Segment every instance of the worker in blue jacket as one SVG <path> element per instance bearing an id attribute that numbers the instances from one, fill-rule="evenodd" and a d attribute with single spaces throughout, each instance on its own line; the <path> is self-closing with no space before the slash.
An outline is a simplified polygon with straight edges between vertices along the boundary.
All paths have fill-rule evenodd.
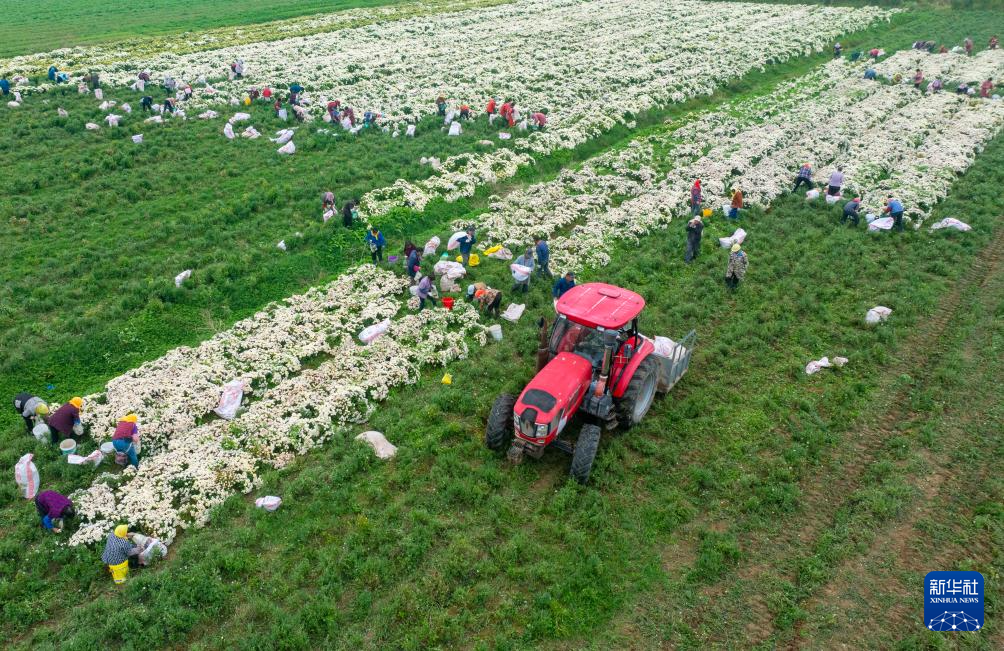
<path id="1" fill-rule="evenodd" d="M 549 268 L 549 247 L 547 243 L 543 238 L 537 237 L 535 240 L 535 249 L 537 262 L 536 267 L 537 273 L 548 278 L 554 277 Z"/>
<path id="2" fill-rule="evenodd" d="M 467 229 L 466 234 L 458 239 L 459 248 L 464 266 L 468 266 L 471 252 L 473 246 L 477 241 L 475 235 L 475 230 L 473 226 Z"/>
<path id="3" fill-rule="evenodd" d="M 894 219 L 893 228 L 900 232 L 904 231 L 903 214 L 904 216 L 904 208 L 901 202 L 889 195 L 887 199 L 887 204 L 883 211 L 884 213 L 888 213 Z"/>
<path id="4" fill-rule="evenodd" d="M 553 297 L 556 301 L 568 291 L 576 285 L 573 272 L 569 271 L 555 283 L 552 293 Z"/>
<path id="5" fill-rule="evenodd" d="M 371 256 L 373 264 L 383 261 L 383 249 L 386 245 L 386 241 L 381 231 L 374 226 L 370 226 L 365 237 L 365 239 L 369 246 L 371 252 Z"/>

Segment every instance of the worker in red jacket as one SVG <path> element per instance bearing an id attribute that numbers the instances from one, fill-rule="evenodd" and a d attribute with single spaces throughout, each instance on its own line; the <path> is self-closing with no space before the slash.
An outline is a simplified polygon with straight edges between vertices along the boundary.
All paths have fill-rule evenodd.
<path id="1" fill-rule="evenodd" d="M 139 437 L 139 433 L 136 414 L 131 413 L 121 418 L 117 424 L 112 440 L 113 446 L 116 452 L 127 457 L 130 464 L 138 469 L 138 454 L 136 450 L 136 446 Z"/>
<path id="2" fill-rule="evenodd" d="M 541 112 L 535 112 L 531 114 L 531 118 L 535 126 L 538 130 L 543 129 L 546 125 L 547 119 L 546 115 Z"/>
<path id="3" fill-rule="evenodd" d="M 496 113 L 497 105 L 496 99 L 493 96 L 489 101 L 486 107 L 486 112 L 488 115 L 492 115 Z"/>
<path id="4" fill-rule="evenodd" d="M 514 118 L 515 102 L 505 102 L 500 109 L 500 114 L 507 122 L 510 128 L 515 125 Z"/>
<path id="5" fill-rule="evenodd" d="M 80 414 L 83 405 L 82 398 L 76 396 L 58 408 L 49 416 L 48 424 L 51 430 L 52 441 L 55 445 L 57 441 L 57 434 L 63 438 L 68 438 L 78 436 L 82 434 L 82 428 Z"/>

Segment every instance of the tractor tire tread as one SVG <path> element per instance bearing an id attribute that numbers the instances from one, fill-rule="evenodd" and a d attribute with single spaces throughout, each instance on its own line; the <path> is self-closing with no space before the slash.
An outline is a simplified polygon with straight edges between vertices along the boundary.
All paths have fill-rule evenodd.
<path id="1" fill-rule="evenodd" d="M 573 452 L 569 475 L 580 484 L 587 484 L 598 449 L 601 436 L 601 428 L 596 425 L 589 424 L 583 426 L 581 430 Z"/>
<path id="2" fill-rule="evenodd" d="M 501 394 L 496 398 L 489 415 L 485 433 L 485 445 L 491 450 L 497 452 L 505 452 L 511 444 L 513 437 L 513 412 L 517 398 L 510 394 Z"/>
<path id="3" fill-rule="evenodd" d="M 658 383 L 658 362 L 650 356 L 640 362 L 625 392 L 616 405 L 619 427 L 624 430 L 629 429 L 639 423 L 632 418 L 636 402 L 641 396 L 643 388 L 648 380 L 649 376 L 655 376 L 656 383 Z M 651 399 L 653 403 L 658 391 L 653 391 Z"/>

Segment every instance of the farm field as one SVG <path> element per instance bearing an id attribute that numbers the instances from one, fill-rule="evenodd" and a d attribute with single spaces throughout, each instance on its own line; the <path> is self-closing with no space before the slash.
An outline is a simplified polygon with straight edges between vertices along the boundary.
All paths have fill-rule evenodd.
<path id="1" fill-rule="evenodd" d="M 7 19 L 0 28 L 0 56 L 8 57 L 55 49 L 100 43 L 144 36 L 155 36 L 198 31 L 225 26 L 268 22 L 316 13 L 393 4 L 386 0 L 289 0 L 280 3 L 257 0 L 204 2 L 200 0 L 157 0 L 139 4 L 122 0 L 52 0 L 42 3 L 25 0 L 9 0 L 5 5 Z"/>
<path id="2" fill-rule="evenodd" d="M 55 402 L 85 394 L 87 432 L 99 443 L 123 412 L 139 411 L 145 439 L 140 469 L 104 474 L 66 464 L 55 449 L 34 443 L 8 408 L 1 416 L 0 459 L 9 466 L 32 450 L 45 486 L 73 495 L 80 516 L 56 542 L 10 483 L 0 487 L 0 628 L 16 648 L 619 648 L 934 647 L 999 648 L 1000 573 L 1004 526 L 1001 444 L 1000 356 L 1004 273 L 1000 265 L 1004 103 L 922 92 L 883 77 L 921 67 L 953 85 L 1004 74 L 1004 58 L 982 47 L 1004 24 L 997 12 L 798 8 L 779 14 L 775 5 L 685 2 L 632 4 L 564 2 L 562 18 L 535 2 L 426 8 L 358 23 L 297 22 L 289 41 L 312 53 L 301 69 L 282 68 L 279 51 L 226 40 L 214 52 L 145 59 L 138 28 L 127 30 L 138 60 L 184 78 L 206 77 L 219 94 L 200 91 L 184 113 L 147 125 L 127 68 L 106 59 L 114 46 L 79 55 L 101 70 L 108 107 L 75 88 L 28 82 L 20 106 L 0 106 L 0 146 L 17 154 L 0 203 L 0 233 L 15 252 L 0 261 L 1 387 L 9 394 L 28 389 Z M 696 327 L 699 338 L 689 374 L 631 433 L 605 436 L 588 486 L 568 481 L 568 458 L 556 452 L 514 468 L 484 448 L 484 422 L 496 394 L 519 391 L 533 373 L 537 317 L 552 314 L 549 286 L 535 278 L 522 320 L 492 343 L 471 307 L 414 313 L 399 266 L 372 269 L 362 239 L 366 219 L 381 226 L 395 255 L 404 244 L 476 224 L 481 248 L 502 243 L 518 254 L 538 234 L 552 242 L 552 269 L 636 289 L 648 300 L 642 331 L 677 338 Z M 514 26 L 495 32 L 503 45 L 526 25 L 559 25 L 534 37 L 564 39 L 539 80 L 474 60 L 466 70 L 436 67 L 435 47 L 451 34 L 475 42 L 485 36 L 472 16 L 508 16 Z M 292 77 L 307 85 L 310 121 L 295 127 L 296 154 L 280 158 L 266 138 L 224 138 L 226 118 L 239 111 L 266 137 L 285 126 L 267 105 L 228 106 L 242 87 L 215 70 L 241 56 L 253 71 L 256 50 L 273 62 L 248 75 L 248 84 Z M 979 569 L 986 580 L 988 628 L 952 639 L 924 630 L 917 607 L 923 575 L 931 569 Z M 886 192 L 904 198 L 912 225 L 902 234 L 841 226 L 839 208 L 787 193 L 800 161 L 814 160 L 819 180 L 841 162 L 868 212 L 878 212 Z M 354 29 L 395 44 L 414 28 L 430 52 L 365 79 L 301 75 L 330 59 L 326 47 Z M 438 91 L 479 108 L 493 86 L 549 111 L 547 131 L 506 130 L 478 116 L 458 139 L 447 137 L 432 102 Z M 119 520 L 171 542 L 169 557 L 116 588 L 97 559 L 104 536 Z M 721 283 L 727 255 L 716 240 L 735 230 L 719 210 L 735 182 L 748 191 L 742 219 L 751 271 L 736 294 Z M 575 63 L 581 47 L 616 48 L 602 35 L 607 20 L 633 25 L 620 40 L 647 63 L 605 77 Z M 710 207 L 702 255 L 690 266 L 682 262 L 689 182 L 702 177 Z M 384 128 L 350 134 L 319 119 L 332 96 L 381 110 Z M 222 383 L 237 375 L 251 382 L 245 410 L 231 423 L 208 417 Z M 339 201 L 361 197 L 362 220 L 351 229 L 320 220 L 319 195 L 331 188 Z M 830 61 L 834 39 L 850 50 L 884 47 L 880 81 L 863 80 L 864 62 Z M 977 57 L 904 51 L 920 34 L 951 46 L 972 34 Z M 385 462 L 351 438 L 367 428 L 384 432 L 399 449 Z M 510 292 L 508 265 L 488 259 L 467 276 Z M 849 365 L 808 377 L 804 364 L 823 355 L 848 357 Z M 391 329 L 367 348 L 354 337 L 361 328 L 387 317 Z M 864 325 L 864 311 L 881 303 L 894 314 L 878 328 Z M 965 220 L 971 232 L 929 229 L 945 216 Z M 250 497 L 282 495 L 280 511 L 263 513 Z M 694 42 L 661 29 L 686 16 Z M 135 107 L 117 128 L 104 121 L 125 102 Z M 42 56 L 9 61 L 30 74 Z M 882 626 L 858 626 L 874 612 L 883 612 Z M 172 280 L 183 268 L 194 273 L 180 288 Z M 722 10 L 737 21 L 718 26 Z"/>

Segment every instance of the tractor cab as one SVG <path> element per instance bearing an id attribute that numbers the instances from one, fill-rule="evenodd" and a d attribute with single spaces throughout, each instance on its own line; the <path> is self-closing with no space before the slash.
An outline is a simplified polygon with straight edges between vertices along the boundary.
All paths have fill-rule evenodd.
<path id="1" fill-rule="evenodd" d="M 591 283 L 573 287 L 555 303 L 558 316 L 549 333 L 542 319 L 537 374 L 517 397 L 505 393 L 497 398 L 489 416 L 485 439 L 487 447 L 498 452 L 508 449 L 508 458 L 518 464 L 526 454 L 538 459 L 547 447 L 555 447 L 573 455 L 570 475 L 583 484 L 588 480 L 603 428 L 621 427 L 628 428 L 643 420 L 657 393 L 667 392 L 687 370 L 696 335 L 693 330 L 677 344 L 661 337 L 660 349 L 656 350 L 655 342 L 639 333 L 638 318 L 645 305 L 644 299 L 635 292 L 603 283 Z M 561 436 L 568 424 L 580 412 L 588 416 L 574 444 Z"/>

